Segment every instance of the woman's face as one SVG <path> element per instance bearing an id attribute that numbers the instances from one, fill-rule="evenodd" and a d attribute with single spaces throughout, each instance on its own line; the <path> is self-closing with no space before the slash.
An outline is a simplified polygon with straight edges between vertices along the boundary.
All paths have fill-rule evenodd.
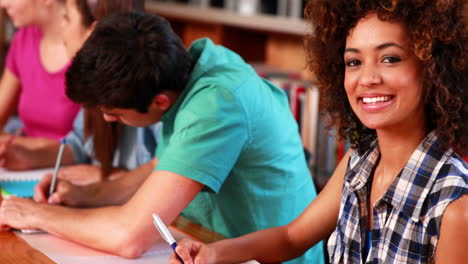
<path id="1" fill-rule="evenodd" d="M 77 6 L 76 0 L 66 0 L 65 9 L 66 10 L 63 21 L 63 36 L 65 45 L 67 49 L 68 54 L 72 59 L 78 51 L 82 46 L 93 30 L 93 26 L 86 28 L 82 23 L 82 17 Z"/>
<path id="2" fill-rule="evenodd" d="M 21 27 L 30 25 L 35 23 L 36 14 L 38 10 L 40 2 L 36 0 L 0 0 L 0 6 L 5 9 L 7 14 L 10 18 L 15 26 L 16 27 Z"/>
<path id="3" fill-rule="evenodd" d="M 345 70 L 344 86 L 352 109 L 365 126 L 372 129 L 392 129 L 413 128 L 424 129 L 423 85 L 420 62 L 412 51 L 406 29 L 403 24 L 386 22 L 379 20 L 376 14 L 369 14 L 357 23 L 356 27 L 351 30 L 346 42 L 346 46 L 344 54 Z"/>

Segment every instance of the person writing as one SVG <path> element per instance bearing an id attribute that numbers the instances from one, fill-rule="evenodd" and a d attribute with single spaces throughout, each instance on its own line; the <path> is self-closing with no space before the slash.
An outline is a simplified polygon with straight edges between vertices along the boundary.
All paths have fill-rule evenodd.
<path id="1" fill-rule="evenodd" d="M 468 219 L 468 166 L 451 148 L 467 154 L 467 108 L 466 93 L 468 70 L 466 47 L 467 26 L 463 16 L 467 1 L 382 1 L 318 0 L 308 2 L 306 12 L 315 32 L 308 37 L 309 66 L 316 74 L 327 111 L 334 117 L 342 135 L 347 137 L 354 146 L 340 163 L 326 187 L 301 215 L 289 224 L 206 245 L 190 240 L 179 241 L 176 251 L 186 264 L 238 263 L 252 258 L 263 263 L 284 261 L 296 257 L 318 242 L 328 237 L 329 263 L 467 263 L 468 233 L 466 226 Z M 174 254 L 170 264 L 181 263 Z"/>
<path id="2" fill-rule="evenodd" d="M 6 228 L 40 228 L 52 234 L 95 248 L 126 257 L 139 257 L 160 237 L 153 225 L 151 214 L 157 213 L 166 224 L 172 222 L 179 214 L 227 237 L 235 237 L 251 232 L 288 223 L 297 216 L 317 196 L 306 162 L 296 122 L 290 112 L 287 97 L 284 91 L 258 76 L 251 66 L 245 63 L 239 55 L 206 39 L 198 40 L 187 50 L 164 18 L 154 15 L 131 12 L 107 16 L 101 20 L 74 59 L 67 73 L 67 96 L 86 107 L 98 107 L 107 121 L 142 127 L 163 121 L 163 128 L 156 152 L 155 169 L 137 191 L 123 205 L 86 209 L 78 209 L 40 203 L 18 198 L 11 198 L 2 202 L 0 209 L 0 225 Z M 294 259 L 291 263 L 324 263 L 323 248 L 320 244 Z M 37 192 L 45 193 L 47 185 Z"/>
<path id="3" fill-rule="evenodd" d="M 160 129 L 160 124 L 145 128 L 136 128 L 118 124 L 106 122 L 98 109 L 88 108 L 80 111 L 73 124 L 73 130 L 66 135 L 67 140 L 62 165 L 68 165 L 60 170 L 59 177 L 80 185 L 88 184 L 98 181 L 117 178 L 127 174 L 128 170 L 132 170 L 152 160 L 154 150 L 156 146 L 156 137 Z M 69 57 L 74 57 L 94 28 L 98 20 L 111 13 L 143 9 L 143 1 L 137 0 L 100 0 L 96 1 L 76 0 L 58 2 L 65 6 L 65 14 L 62 28 L 64 41 Z M 24 146 L 20 144 L 14 144 L 8 147 L 0 156 L 2 167 L 13 170 L 53 167 L 60 143 L 54 140 L 42 139 L 40 144 L 36 144 L 32 146 Z M 150 174 L 152 166 L 145 166 L 148 168 L 143 172 L 146 176 Z M 69 201 L 76 205 L 82 203 L 79 201 L 71 201 L 71 197 L 61 201 Z M 58 201 L 53 197 L 50 201 Z M 151 140 L 142 140 L 149 137 Z"/>

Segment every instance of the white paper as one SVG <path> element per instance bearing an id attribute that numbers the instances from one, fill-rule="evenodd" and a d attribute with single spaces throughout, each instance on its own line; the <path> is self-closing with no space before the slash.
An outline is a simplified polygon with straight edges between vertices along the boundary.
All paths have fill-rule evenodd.
<path id="1" fill-rule="evenodd" d="M 167 263 L 172 250 L 168 244 L 161 240 L 156 244 L 147 252 L 141 257 L 137 259 L 128 259 L 100 251 L 89 248 L 70 241 L 65 240 L 46 233 L 40 234 L 25 234 L 18 232 L 15 233 L 27 242 L 32 247 L 40 251 L 58 264 L 80 264 L 87 263 L 91 264 L 95 263 L 106 264 L 106 263 L 119 264 L 133 263 L 138 264 L 150 264 Z M 188 237 L 175 230 L 172 231 L 178 241 L 183 237 Z"/>
<path id="2" fill-rule="evenodd" d="M 172 249 L 166 242 L 161 239 L 148 251 L 141 257 L 137 259 L 128 259 L 86 247 L 73 242 L 64 240 L 55 236 L 46 233 L 38 234 L 25 234 L 18 232 L 14 233 L 26 241 L 30 246 L 40 251 L 58 264 L 129 264 L 167 264 L 172 253 Z M 177 241 L 189 237 L 174 228 L 170 228 L 173 235 Z M 249 261 L 244 264 L 259 264 L 255 261 Z"/>

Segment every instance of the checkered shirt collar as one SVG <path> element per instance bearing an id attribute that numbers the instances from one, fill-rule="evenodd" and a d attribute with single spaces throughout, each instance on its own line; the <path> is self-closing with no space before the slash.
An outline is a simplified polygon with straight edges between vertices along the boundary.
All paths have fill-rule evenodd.
<path id="1" fill-rule="evenodd" d="M 394 180 L 388 189 L 379 200 L 382 200 L 392 205 L 393 207 L 402 212 L 416 222 L 420 221 L 420 216 L 423 204 L 430 190 L 436 179 L 435 175 L 439 173 L 441 167 L 452 153 L 451 149 L 443 153 L 438 147 L 438 138 L 434 130 L 426 136 L 413 153 L 405 166 Z M 350 169 L 345 177 L 345 182 L 353 193 L 366 186 L 369 182 L 373 171 L 380 156 L 380 151 L 376 140 L 371 145 L 371 150 L 365 153 L 363 157 L 355 156 L 350 159 Z"/>

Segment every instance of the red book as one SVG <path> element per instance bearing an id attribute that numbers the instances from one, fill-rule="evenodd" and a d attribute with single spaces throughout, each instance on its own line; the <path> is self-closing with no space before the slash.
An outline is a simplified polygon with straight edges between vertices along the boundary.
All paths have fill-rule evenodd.
<path id="1" fill-rule="evenodd" d="M 301 107 L 300 98 L 302 94 L 305 94 L 305 87 L 302 83 L 298 82 L 293 82 L 290 87 L 290 108 L 293 115 L 297 122 L 300 123 L 301 121 Z"/>

